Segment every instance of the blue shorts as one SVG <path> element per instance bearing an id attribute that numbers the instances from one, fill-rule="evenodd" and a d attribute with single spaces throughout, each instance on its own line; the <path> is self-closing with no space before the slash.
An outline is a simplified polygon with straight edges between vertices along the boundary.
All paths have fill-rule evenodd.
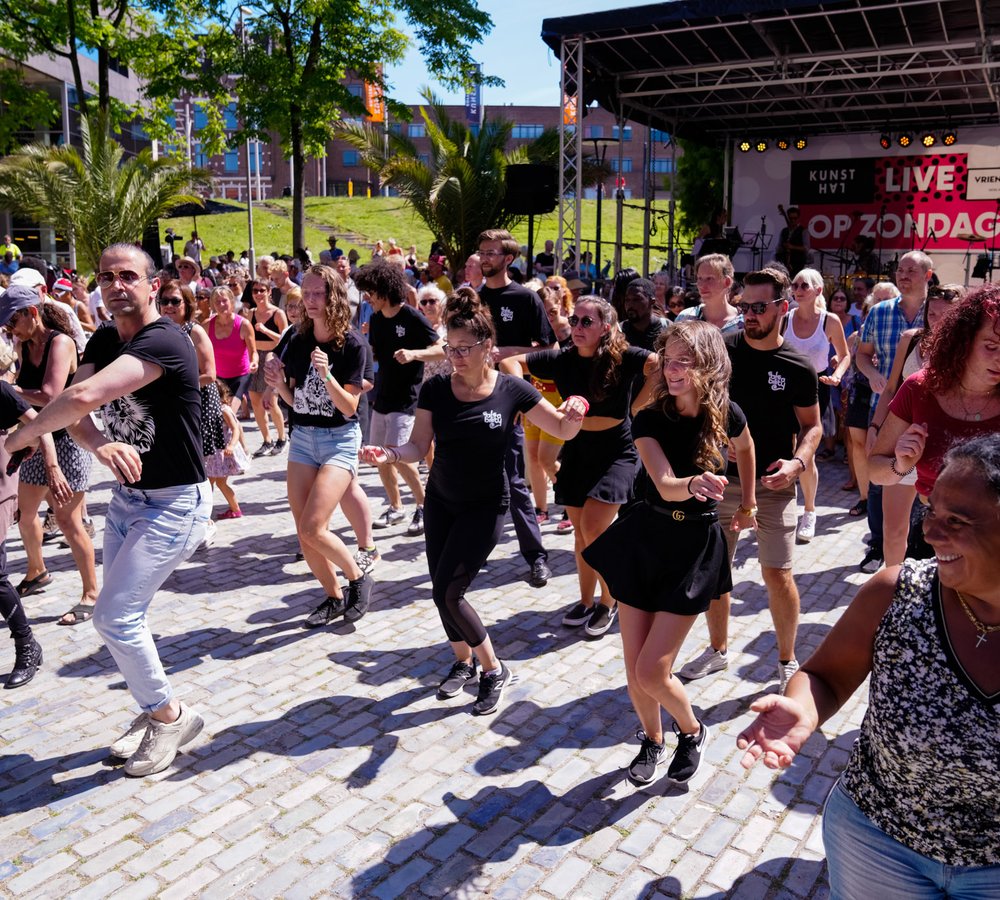
<path id="1" fill-rule="evenodd" d="M 358 422 L 353 421 L 337 427 L 331 428 L 296 425 L 291 434 L 290 446 L 288 460 L 317 468 L 329 465 L 344 469 L 356 475 L 358 469 L 358 455 L 361 445 L 361 432 Z"/>

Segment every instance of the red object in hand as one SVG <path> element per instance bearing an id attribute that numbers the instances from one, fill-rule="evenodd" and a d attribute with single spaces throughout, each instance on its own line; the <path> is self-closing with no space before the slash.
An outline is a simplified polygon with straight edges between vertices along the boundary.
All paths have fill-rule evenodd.
<path id="1" fill-rule="evenodd" d="M 583 404 L 584 408 L 584 415 L 586 415 L 589 410 L 590 406 L 589 401 L 585 398 L 579 395 L 572 395 L 566 399 L 568 400 L 576 400 Z"/>

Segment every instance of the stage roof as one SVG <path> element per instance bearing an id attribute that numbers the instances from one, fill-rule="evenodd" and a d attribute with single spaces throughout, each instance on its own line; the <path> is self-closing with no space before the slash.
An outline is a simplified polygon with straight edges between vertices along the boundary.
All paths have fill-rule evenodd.
<path id="1" fill-rule="evenodd" d="M 606 109 L 623 111 L 625 117 L 687 137 L 717 140 L 738 135 L 811 134 L 1000 124 L 1000 2 L 996 0 L 857 0 L 823 3 L 807 0 L 680 0 L 645 6 L 543 20 L 541 37 L 558 55 L 562 38 L 582 38 L 584 105 L 596 100 Z"/>

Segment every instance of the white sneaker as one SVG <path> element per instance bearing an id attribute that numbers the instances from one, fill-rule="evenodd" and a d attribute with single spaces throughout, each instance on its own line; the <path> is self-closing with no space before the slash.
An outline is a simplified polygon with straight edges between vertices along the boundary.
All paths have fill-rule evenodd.
<path id="1" fill-rule="evenodd" d="M 111 756 L 122 759 L 129 759 L 138 749 L 149 725 L 149 715 L 143 711 L 134 719 L 127 730 L 116 740 L 110 745 L 109 750 Z"/>
<path id="2" fill-rule="evenodd" d="M 207 526 L 206 534 L 198 548 L 199 550 L 211 548 L 214 544 L 217 534 L 217 527 L 214 521 L 209 520 Z"/>
<path id="3" fill-rule="evenodd" d="M 788 683 L 791 678 L 800 668 L 798 661 L 793 659 L 786 663 L 779 662 L 778 666 L 779 682 L 779 693 L 784 696 Z"/>
<path id="4" fill-rule="evenodd" d="M 402 509 L 398 509 L 389 506 L 381 516 L 374 520 L 372 524 L 374 528 L 385 528 L 393 526 L 403 521 L 404 517 L 404 513 Z"/>
<path id="5" fill-rule="evenodd" d="M 811 541 L 815 535 L 816 516 L 815 512 L 806 511 L 800 516 L 796 532 L 796 538 L 799 543 L 807 543 Z"/>
<path id="6" fill-rule="evenodd" d="M 180 748 L 195 738 L 203 730 L 204 722 L 202 718 L 188 707 L 182 706 L 178 719 L 172 723 L 162 723 L 150 718 L 146 731 L 136 752 L 129 758 L 124 767 L 126 774 L 135 777 L 147 776 L 164 770 L 171 764 Z"/>
<path id="7" fill-rule="evenodd" d="M 676 674 L 690 681 L 699 679 L 718 671 L 725 670 L 728 666 L 728 655 L 709 646 L 697 657 L 690 661 L 678 670 Z"/>

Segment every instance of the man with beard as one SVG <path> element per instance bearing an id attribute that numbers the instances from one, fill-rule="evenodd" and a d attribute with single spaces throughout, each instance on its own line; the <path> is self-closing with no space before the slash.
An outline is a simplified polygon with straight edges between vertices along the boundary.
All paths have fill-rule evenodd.
<path id="1" fill-rule="evenodd" d="M 637 278 L 627 286 L 623 304 L 626 319 L 622 324 L 622 331 L 630 345 L 653 351 L 656 340 L 667 324 L 662 318 L 653 315 L 653 306 L 655 299 L 655 287 L 653 282 L 645 278 Z"/>
<path id="2" fill-rule="evenodd" d="M 822 437 L 817 375 L 809 361 L 785 343 L 779 324 L 788 309 L 789 281 L 781 271 L 767 268 L 746 275 L 742 300 L 736 306 L 744 318 L 744 330 L 725 336 L 732 364 L 731 398 L 744 412 L 754 441 L 757 470 L 756 508 L 742 512 L 756 517 L 758 554 L 777 640 L 779 685 L 782 693 L 798 666 L 794 653 L 800 601 L 792 570 L 797 512 L 795 481 L 807 467 Z M 728 593 L 711 604 L 707 616 L 711 646 L 677 673 L 692 680 L 727 667 L 729 599 Z M 730 522 L 742 496 L 736 466 L 730 463 L 725 500 L 719 506 L 720 521 Z M 731 563 L 739 534 L 726 530 Z"/>

